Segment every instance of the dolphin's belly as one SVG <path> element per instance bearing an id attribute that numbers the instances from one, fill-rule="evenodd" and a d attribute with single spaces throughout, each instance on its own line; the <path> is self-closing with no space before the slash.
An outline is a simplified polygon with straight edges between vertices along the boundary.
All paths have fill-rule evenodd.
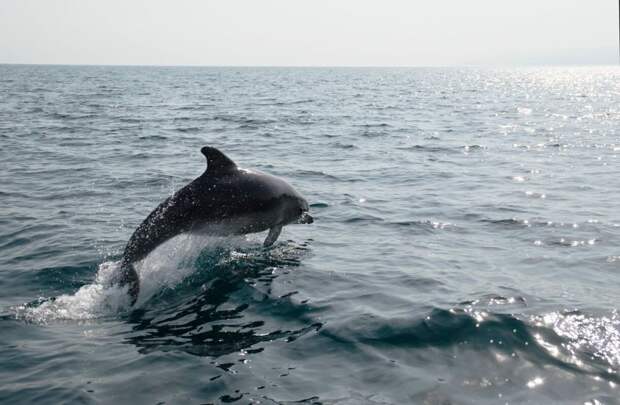
<path id="1" fill-rule="evenodd" d="M 194 223 L 190 230 L 191 233 L 206 235 L 226 236 L 233 235 L 237 235 L 260 232 L 270 229 L 273 225 L 251 216 L 245 216 L 243 217 L 237 217 L 229 219 L 224 219 L 217 221 L 203 221 Z"/>

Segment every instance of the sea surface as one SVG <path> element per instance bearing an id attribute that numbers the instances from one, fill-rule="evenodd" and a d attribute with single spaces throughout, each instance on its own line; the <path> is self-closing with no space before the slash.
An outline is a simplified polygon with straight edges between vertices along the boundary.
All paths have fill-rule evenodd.
<path id="1" fill-rule="evenodd" d="M 0 66 L 0 404 L 202 404 L 620 404 L 620 67 L 530 68 L 242 68 L 65 66 Z M 124 245 L 135 228 L 162 200 L 203 172 L 206 166 L 200 147 L 217 146 L 240 165 L 281 176 L 308 198 L 315 224 L 287 226 L 273 248 L 262 248 L 263 234 L 224 238 L 184 234 L 166 243 L 137 265 L 143 285 L 137 305 L 130 309 L 125 292 L 108 284 L 117 269 Z"/>

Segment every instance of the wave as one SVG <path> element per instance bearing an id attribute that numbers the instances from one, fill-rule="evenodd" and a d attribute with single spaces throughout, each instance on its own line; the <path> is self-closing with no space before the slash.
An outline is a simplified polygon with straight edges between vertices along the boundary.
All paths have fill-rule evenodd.
<path id="1" fill-rule="evenodd" d="M 179 127 L 174 129 L 176 130 L 176 131 L 184 133 L 198 133 L 204 130 L 200 127 Z"/>
<path id="2" fill-rule="evenodd" d="M 50 117 L 63 120 L 77 120 L 84 119 L 97 118 L 97 114 L 79 114 L 61 113 L 55 112 L 50 115 L 52 116 Z"/>
<path id="3" fill-rule="evenodd" d="M 212 120 L 237 123 L 244 125 L 263 125 L 275 123 L 278 121 L 274 119 L 266 119 L 250 118 L 243 116 L 219 115 L 212 116 Z"/>
<path id="4" fill-rule="evenodd" d="M 578 311 L 564 312 L 555 312 L 529 317 L 470 308 L 434 309 L 421 318 L 384 319 L 376 316 L 334 326 L 327 325 L 319 333 L 331 340 L 356 347 L 370 346 L 376 349 L 405 349 L 409 350 L 452 347 L 479 352 L 496 352 L 507 358 L 520 358 L 541 367 L 552 365 L 571 372 L 602 378 L 615 383 L 620 382 L 620 320 L 616 312 L 608 316 L 591 316 Z"/>
<path id="5" fill-rule="evenodd" d="M 416 145 L 398 147 L 399 150 L 416 151 L 434 153 L 444 153 L 448 154 L 459 153 L 468 153 L 485 149 L 485 147 L 480 145 L 474 144 L 470 145 L 458 146 L 448 146 L 426 145 L 414 144 Z"/>
<path id="6" fill-rule="evenodd" d="M 204 110 L 207 108 L 216 106 L 216 104 L 196 104 L 192 105 L 189 105 L 172 108 L 172 110 L 177 111 L 197 111 Z"/>
<path id="7" fill-rule="evenodd" d="M 361 124 L 357 125 L 358 127 L 367 128 L 384 128 L 391 127 L 391 125 L 387 123 L 368 123 L 366 124 Z"/>
<path id="8" fill-rule="evenodd" d="M 502 218 L 498 219 L 484 218 L 480 219 L 480 222 L 508 229 L 513 228 L 524 228 L 524 227 L 564 229 L 586 229 L 591 230 L 603 226 L 608 226 L 610 225 L 596 220 L 591 220 L 580 222 L 572 222 L 554 221 L 537 218 L 523 219 L 525 218 L 510 217 L 512 218 Z"/>
<path id="9" fill-rule="evenodd" d="M 138 138 L 141 140 L 145 140 L 143 141 L 151 140 L 155 141 L 160 140 L 167 140 L 168 138 L 167 136 L 161 135 L 143 135 Z"/>
<path id="10" fill-rule="evenodd" d="M 295 176 L 306 177 L 316 177 L 334 181 L 346 181 L 334 175 L 327 173 L 323 171 L 311 170 L 297 170 L 293 173 Z"/>

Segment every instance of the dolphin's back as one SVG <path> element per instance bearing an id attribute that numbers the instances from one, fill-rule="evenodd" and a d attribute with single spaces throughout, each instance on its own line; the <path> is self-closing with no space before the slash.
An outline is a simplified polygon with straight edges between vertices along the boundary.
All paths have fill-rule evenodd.
<path id="1" fill-rule="evenodd" d="M 238 171 L 240 172 L 224 176 L 202 175 L 170 197 L 165 200 L 148 215 L 133 233 L 126 246 L 123 256 L 123 261 L 130 262 L 140 260 L 165 241 L 181 233 L 189 231 L 195 226 L 209 224 L 216 225 L 232 221 L 236 218 L 248 217 L 258 212 L 269 212 L 271 208 L 276 206 L 279 198 L 286 194 L 288 185 L 275 177 L 260 173 Z M 270 181 L 266 187 L 265 180 Z"/>
<path id="2" fill-rule="evenodd" d="M 174 195 L 166 199 L 147 216 L 134 232 L 127 243 L 123 256 L 123 261 L 131 262 L 140 260 L 162 243 L 180 233 L 184 232 L 191 224 L 191 216 L 193 208 L 190 195 L 185 187 Z"/>

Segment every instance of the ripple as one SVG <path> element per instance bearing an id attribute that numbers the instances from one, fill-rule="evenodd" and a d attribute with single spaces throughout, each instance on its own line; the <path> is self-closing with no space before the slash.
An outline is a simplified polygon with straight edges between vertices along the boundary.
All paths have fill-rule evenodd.
<path id="1" fill-rule="evenodd" d="M 307 177 L 316 177 L 323 178 L 329 180 L 334 180 L 343 181 L 338 177 L 334 175 L 322 171 L 310 170 L 299 170 L 295 171 L 296 176 Z"/>
<path id="2" fill-rule="evenodd" d="M 527 197 L 537 199 L 544 199 L 547 197 L 546 193 L 536 192 L 528 190 L 524 192 Z"/>
<path id="3" fill-rule="evenodd" d="M 400 147 L 397 149 L 404 150 L 417 151 L 433 153 L 458 153 L 460 148 L 453 147 L 449 147 L 430 145 L 421 145 L 417 144 L 410 146 Z"/>
<path id="4" fill-rule="evenodd" d="M 176 131 L 184 133 L 198 133 L 204 131 L 203 128 L 199 127 L 179 127 L 175 128 Z"/>
<path id="5" fill-rule="evenodd" d="M 591 246 L 596 243 L 596 239 L 578 240 L 574 240 L 563 238 L 558 239 L 560 240 L 555 240 L 547 241 L 546 244 L 553 246 L 570 247 Z"/>

